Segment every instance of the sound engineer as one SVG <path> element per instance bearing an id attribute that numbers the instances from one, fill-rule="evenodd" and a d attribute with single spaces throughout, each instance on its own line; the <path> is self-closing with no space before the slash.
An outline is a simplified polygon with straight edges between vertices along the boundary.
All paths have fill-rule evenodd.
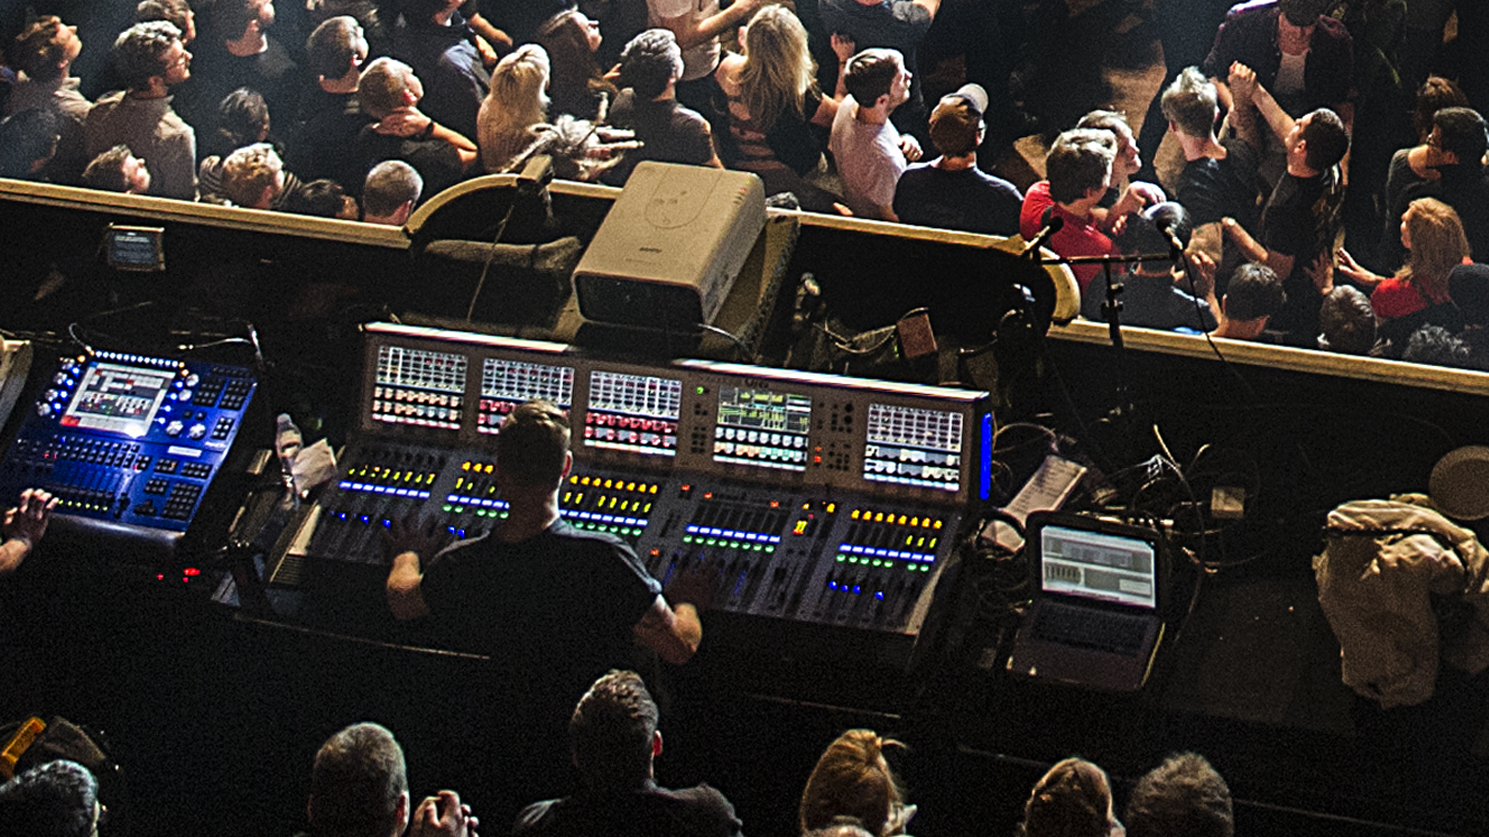
<path id="1" fill-rule="evenodd" d="M 57 500 L 42 489 L 27 489 L 21 493 L 17 506 L 6 511 L 0 530 L 5 542 L 0 543 L 0 579 L 16 570 L 44 535 Z"/>
<path id="2" fill-rule="evenodd" d="M 496 440 L 496 477 L 501 497 L 509 504 L 509 515 L 488 535 L 459 542 L 441 551 L 431 525 L 394 524 L 389 535 L 395 555 L 385 588 L 392 615 L 403 621 L 430 615 L 431 626 L 449 646 L 491 656 L 499 676 L 488 691 L 514 716 L 525 716 L 556 749 L 555 760 L 565 760 L 567 718 L 575 701 L 596 678 L 613 668 L 637 668 L 636 640 L 670 663 L 683 664 L 693 656 L 703 635 L 699 614 L 711 598 L 712 586 L 699 572 L 683 573 L 665 595 L 627 543 L 610 534 L 576 530 L 560 517 L 558 492 L 573 463 L 568 419 L 558 407 L 542 400 L 519 405 L 503 422 Z"/>

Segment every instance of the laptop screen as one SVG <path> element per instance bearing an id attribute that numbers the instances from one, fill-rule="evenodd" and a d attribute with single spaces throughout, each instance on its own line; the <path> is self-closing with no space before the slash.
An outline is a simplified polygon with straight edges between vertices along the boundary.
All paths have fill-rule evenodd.
<path id="1" fill-rule="evenodd" d="M 1157 605 L 1157 556 L 1153 543 L 1145 539 L 1046 524 L 1041 530 L 1039 539 L 1042 589 L 1047 592 L 1152 609 Z"/>

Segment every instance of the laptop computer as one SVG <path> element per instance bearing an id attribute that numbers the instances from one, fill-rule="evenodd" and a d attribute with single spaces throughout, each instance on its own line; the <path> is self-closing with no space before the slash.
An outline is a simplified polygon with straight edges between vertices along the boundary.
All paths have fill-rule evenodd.
<path id="1" fill-rule="evenodd" d="M 1006 668 L 1019 675 L 1097 689 L 1117 691 L 1138 691 L 1147 680 L 1163 631 L 1160 573 L 1164 559 L 1162 535 L 1154 529 L 1063 512 L 1035 512 L 1028 515 L 1027 546 L 1035 591 L 1034 602 L 1021 623 Z"/>

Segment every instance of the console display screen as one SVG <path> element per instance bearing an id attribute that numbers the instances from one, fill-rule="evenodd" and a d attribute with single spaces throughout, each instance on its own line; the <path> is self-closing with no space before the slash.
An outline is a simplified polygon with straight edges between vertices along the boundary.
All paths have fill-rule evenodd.
<path id="1" fill-rule="evenodd" d="M 134 438 L 144 437 L 166 395 L 174 376 L 171 372 L 109 363 L 96 363 L 86 370 L 75 395 L 59 422 L 63 427 L 97 430 L 122 434 Z"/>
<path id="2" fill-rule="evenodd" d="M 963 416 L 959 413 L 870 403 L 869 407 L 866 445 L 863 463 L 863 477 L 867 480 L 955 492 L 960 490 L 962 455 L 964 440 Z"/>
<path id="3" fill-rule="evenodd" d="M 713 461 L 798 471 L 805 471 L 812 399 L 804 395 L 724 386 L 719 389 L 717 419 L 713 452 Z"/>
<path id="4" fill-rule="evenodd" d="M 504 418 L 517 405 L 535 399 L 544 399 L 566 409 L 572 405 L 575 369 L 568 367 L 560 367 L 491 358 L 483 361 L 478 421 L 478 429 L 481 433 L 496 434 Z"/>
<path id="5" fill-rule="evenodd" d="M 403 348 L 398 346 L 379 346 L 371 412 L 373 420 L 383 422 L 455 430 L 460 428 L 464 408 L 463 399 L 468 361 L 465 355 Z"/>
<path id="6" fill-rule="evenodd" d="M 621 450 L 649 455 L 676 456 L 677 428 L 680 413 L 682 388 L 680 380 L 650 376 L 641 376 L 595 370 L 590 375 L 588 408 L 585 415 L 584 442 L 588 446 Z"/>

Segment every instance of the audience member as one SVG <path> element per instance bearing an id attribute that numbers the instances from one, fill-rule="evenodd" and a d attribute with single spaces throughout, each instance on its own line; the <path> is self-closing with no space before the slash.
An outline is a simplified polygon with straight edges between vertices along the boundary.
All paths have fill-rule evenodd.
<path id="1" fill-rule="evenodd" d="M 1119 253 L 1129 256 L 1148 256 L 1169 252 L 1180 259 L 1173 263 L 1146 261 L 1134 262 L 1131 271 L 1123 277 L 1124 291 L 1121 298 L 1121 324 L 1168 330 L 1183 328 L 1205 332 L 1216 329 L 1214 263 L 1201 254 L 1185 258 L 1181 249 L 1188 246 L 1191 235 L 1190 219 L 1183 206 L 1173 202 L 1163 202 L 1128 220 L 1122 234 L 1113 241 Z M 1105 320 L 1104 304 L 1107 298 L 1096 282 L 1091 292 L 1082 298 L 1082 315 L 1089 319 Z M 1171 235 L 1177 239 L 1182 252 L 1174 253 Z"/>
<path id="2" fill-rule="evenodd" d="M 619 128 L 632 130 L 641 147 L 626 152 L 624 158 L 600 177 L 608 185 L 623 186 L 638 163 L 644 160 L 721 167 L 712 143 L 709 123 L 700 115 L 676 101 L 675 87 L 682 70 L 681 53 L 671 30 L 655 28 L 642 32 L 627 45 L 621 56 L 620 77 L 625 87 L 610 114 L 611 123 Z"/>
<path id="3" fill-rule="evenodd" d="M 145 22 L 155 20 L 164 20 L 176 25 L 181 32 L 181 39 L 184 46 L 188 46 L 196 39 L 195 12 L 186 0 L 140 0 L 136 7 L 135 16 L 136 22 Z"/>
<path id="4" fill-rule="evenodd" d="M 535 803 L 520 812 L 513 835 L 550 835 L 554 837 L 589 837 L 603 834 L 612 837 L 739 837 L 742 825 L 727 798 L 706 783 L 678 791 L 661 787 L 655 782 L 654 761 L 664 751 L 658 709 L 640 676 L 631 671 L 612 671 L 596 681 L 579 701 L 568 724 L 573 761 L 583 779 L 583 789 L 572 796 Z"/>
<path id="5" fill-rule="evenodd" d="M 6 511 L 0 525 L 0 535 L 5 539 L 0 545 L 0 578 L 13 573 L 33 550 L 44 535 L 58 500 L 43 489 L 31 488 L 21 492 L 17 506 Z"/>
<path id="6" fill-rule="evenodd" d="M 386 597 L 392 614 L 401 621 L 433 614 L 433 627 L 452 647 L 491 655 L 500 679 L 490 685 L 490 699 L 505 707 L 498 724 L 521 738 L 518 742 L 498 733 L 491 751 L 492 764 L 510 763 L 509 788 L 537 787 L 562 766 L 568 705 L 600 674 L 619 666 L 634 666 L 638 640 L 670 663 L 682 664 L 692 657 L 703 634 L 699 614 L 712 596 L 711 582 L 700 573 L 684 573 L 668 590 L 675 609 L 628 544 L 613 535 L 574 529 L 559 515 L 558 492 L 573 465 L 568 420 L 563 411 L 549 402 L 531 401 L 517 407 L 503 421 L 495 443 L 497 486 L 510 511 L 491 533 L 438 550 L 432 522 L 415 529 L 395 520 Z"/>
<path id="7" fill-rule="evenodd" d="M 1354 80 L 1353 46 L 1350 35 L 1341 23 L 1323 14 L 1333 0 L 1278 0 L 1274 2 L 1253 2 L 1233 7 L 1216 35 L 1214 46 L 1201 67 L 1217 86 L 1222 107 L 1245 118 L 1252 107 L 1245 95 L 1235 96 L 1230 88 L 1229 71 L 1237 62 L 1255 71 L 1257 84 L 1275 95 L 1285 113 L 1295 119 L 1324 107 L 1342 116 L 1347 126 L 1352 114 L 1351 93 Z M 1282 174 L 1286 149 L 1264 135 L 1258 147 L 1264 180 L 1273 185 Z"/>
<path id="8" fill-rule="evenodd" d="M 376 723 L 359 723 L 340 730 L 325 741 L 316 753 L 312 769 L 310 791 L 306 809 L 311 835 L 335 834 L 344 837 L 399 837 L 410 823 L 411 805 L 403 750 L 390 731 Z"/>
<path id="9" fill-rule="evenodd" d="M 915 813 L 916 806 L 904 804 L 900 785 L 883 754 L 884 748 L 901 746 L 896 740 L 884 739 L 868 729 L 852 729 L 843 733 L 828 746 L 811 772 L 800 801 L 799 814 L 802 831 L 825 828 L 848 818 L 875 836 L 903 833 L 905 825 Z"/>
<path id="10" fill-rule="evenodd" d="M 482 163 L 487 173 L 500 173 L 507 170 L 540 134 L 539 127 L 546 124 L 548 99 L 545 92 L 550 74 L 548 56 L 543 48 L 535 44 L 526 44 L 503 58 L 493 72 L 488 94 L 480 106 L 477 137 Z"/>
<path id="11" fill-rule="evenodd" d="M 303 177 L 312 179 L 327 178 L 335 180 L 355 195 L 365 174 L 364 162 L 355 151 L 358 137 L 371 118 L 361 111 L 357 88 L 362 66 L 368 55 L 368 43 L 363 26 L 349 14 L 329 18 L 317 26 L 306 42 L 306 59 L 309 71 L 317 82 L 303 92 L 286 151 L 286 164 Z"/>
<path id="12" fill-rule="evenodd" d="M 476 137 L 477 115 L 488 92 L 490 77 L 472 40 L 473 35 L 465 19 L 459 12 L 463 0 L 403 0 L 403 12 L 395 25 L 392 55 L 408 64 L 426 86 L 423 106 L 433 120 L 466 137 Z"/>
<path id="13" fill-rule="evenodd" d="M 90 188 L 129 194 L 144 194 L 148 192 L 151 177 L 145 162 L 133 154 L 127 145 L 119 144 L 95 157 L 84 170 L 82 177 L 83 183 Z"/>
<path id="14" fill-rule="evenodd" d="M 377 2 L 373 0 L 306 0 L 305 4 L 307 12 L 309 26 L 312 31 L 330 19 L 344 16 L 353 18 L 361 29 L 368 46 L 367 56 L 382 56 L 391 52 L 391 34 Z M 312 66 L 310 76 L 314 77 L 316 73 Z"/>
<path id="15" fill-rule="evenodd" d="M 941 5 L 941 0 L 818 0 L 818 9 L 824 29 L 830 34 L 844 37 L 852 41 L 856 50 L 887 49 L 899 54 L 909 75 L 909 87 L 904 107 L 894 114 L 894 125 L 904 134 L 923 133 L 926 114 L 919 77 L 921 71 L 917 62 L 918 47 L 925 38 Z M 846 69 L 840 59 L 839 80 Z M 847 89 L 840 84 L 840 92 Z"/>
<path id="16" fill-rule="evenodd" d="M 1116 144 L 1110 131 L 1076 129 L 1059 134 L 1045 158 L 1046 180 L 1036 183 L 1025 194 L 1020 217 L 1020 233 L 1024 239 L 1030 241 L 1055 218 L 1060 218 L 1061 226 L 1049 239 L 1047 247 L 1061 256 L 1109 256 L 1114 252 L 1111 240 L 1099 227 L 1092 211 L 1105 194 L 1110 182 L 1111 168 L 1116 152 Z M 1101 270 L 1100 265 L 1072 265 L 1083 299 L 1092 280 Z"/>
<path id="17" fill-rule="evenodd" d="M 1489 144 L 1489 126 L 1478 112 L 1467 108 L 1451 107 L 1439 110 L 1433 116 L 1427 143 L 1435 152 L 1427 158 L 1439 177 L 1408 184 L 1398 192 L 1393 204 L 1387 206 L 1378 260 L 1381 265 L 1399 264 L 1404 256 L 1396 231 L 1410 204 L 1418 198 L 1433 197 L 1451 206 L 1459 214 L 1474 257 L 1483 259 L 1489 252 L 1489 179 L 1482 161 Z"/>
<path id="18" fill-rule="evenodd" d="M 357 141 L 364 170 L 384 160 L 394 159 L 406 162 L 418 171 L 429 194 L 434 194 L 460 181 L 477 158 L 477 147 L 471 140 L 422 113 L 418 108 L 423 95 L 423 87 L 409 66 L 391 58 L 382 57 L 372 61 L 360 75 L 357 94 L 363 111 L 377 121 L 363 127 Z"/>
<path id="19" fill-rule="evenodd" d="M 708 118 L 716 137 L 728 129 L 723 120 L 723 94 L 714 76 L 721 55 L 720 36 L 732 31 L 753 15 L 762 4 L 762 0 L 737 0 L 721 11 L 719 0 L 646 0 L 650 26 L 665 28 L 673 32 L 683 56 L 684 68 L 677 86 L 677 98 L 683 105 Z"/>
<path id="20" fill-rule="evenodd" d="M 287 193 L 280 201 L 280 209 L 288 213 L 355 221 L 359 219 L 359 210 L 356 200 L 348 194 L 340 183 L 329 179 L 318 179 L 303 184 Z"/>
<path id="21" fill-rule="evenodd" d="M 905 68 L 901 54 L 893 49 L 867 49 L 849 59 L 843 72 L 843 83 L 849 93 L 841 102 L 833 122 L 829 144 L 843 181 L 845 201 L 853 214 L 863 218 L 896 221 L 893 203 L 897 182 L 908 163 L 919 159 L 922 150 L 914 137 L 899 132 L 889 121 L 890 113 L 909 99 L 911 72 Z"/>
<path id="22" fill-rule="evenodd" d="M 136 24 L 123 32 L 116 41 L 112 52 L 127 89 L 102 96 L 91 110 L 85 122 L 85 152 L 90 159 L 118 144 L 125 144 L 150 163 L 152 175 L 151 195 L 189 200 L 196 198 L 196 142 L 194 130 L 171 109 L 169 88 L 190 78 L 191 54 L 182 46 L 179 28 L 163 20 Z"/>
<path id="23" fill-rule="evenodd" d="M 1368 296 L 1353 286 L 1341 285 L 1334 288 L 1324 299 L 1321 305 L 1320 316 L 1321 333 L 1318 340 L 1318 348 L 1342 354 L 1363 355 L 1371 354 L 1377 339 L 1376 317 Z"/>
<path id="24" fill-rule="evenodd" d="M 4 104 L 4 116 L 11 116 L 29 109 L 42 109 L 52 114 L 57 124 L 57 149 L 46 174 L 48 181 L 76 185 L 89 158 L 85 154 L 83 126 L 92 104 L 79 91 L 80 80 L 72 75 L 73 64 L 83 49 L 75 27 L 66 25 L 56 16 L 44 15 L 29 24 L 16 39 L 12 50 L 7 52 L 10 63 L 20 74 Z"/>
<path id="25" fill-rule="evenodd" d="M 251 144 L 267 141 L 270 128 L 270 115 L 265 100 L 257 91 L 246 88 L 239 88 L 226 95 L 218 105 L 217 128 L 211 135 L 204 137 L 201 145 L 207 154 L 198 169 L 198 187 L 202 196 L 220 193 L 221 163 L 231 152 Z"/>
<path id="26" fill-rule="evenodd" d="M 1440 177 L 1437 167 L 1443 162 L 1442 135 L 1430 142 L 1436 113 L 1447 107 L 1467 107 L 1467 98 L 1453 81 L 1437 76 L 1431 76 L 1419 89 L 1412 118 L 1417 135 L 1417 145 L 1397 150 L 1390 160 L 1382 194 L 1382 206 L 1391 221 L 1398 220 L 1399 215 L 1391 210 L 1400 204 L 1401 196 L 1407 187 L 1423 181 L 1436 180 Z M 1379 265 L 1386 252 L 1368 254 L 1367 265 Z M 1395 224 L 1387 230 L 1387 237 L 1395 237 Z M 1452 132 L 1452 120 L 1446 130 Z"/>
<path id="27" fill-rule="evenodd" d="M 286 190 L 282 161 L 269 143 L 256 143 L 236 150 L 223 161 L 222 170 L 221 195 L 233 205 L 245 208 L 266 209 L 274 208 Z"/>
<path id="28" fill-rule="evenodd" d="M 211 127 L 214 111 L 227 94 L 239 88 L 249 88 L 259 93 L 273 112 L 287 114 L 295 112 L 300 82 L 299 70 L 284 45 L 268 34 L 277 17 L 273 0 L 218 0 L 210 8 L 210 26 L 198 47 L 200 58 L 196 80 L 182 102 L 183 111 L 188 121 L 198 128 Z"/>
<path id="29" fill-rule="evenodd" d="M 742 38 L 744 55 L 728 54 L 714 74 L 728 100 L 728 125 L 734 158 L 730 168 L 753 172 L 762 178 L 766 194 L 793 193 L 802 207 L 814 211 L 831 212 L 833 197 L 808 180 L 823 167 L 823 145 L 814 126 L 830 129 L 839 106 L 836 100 L 822 95 L 816 84 L 816 66 L 809 51 L 807 30 L 787 6 L 775 4 L 763 6 L 750 20 Z"/>
<path id="30" fill-rule="evenodd" d="M 417 171 L 407 163 L 397 160 L 388 160 L 377 164 L 368 172 L 362 192 L 363 222 L 403 227 L 419 200 L 423 187 L 422 179 Z"/>
<path id="31" fill-rule="evenodd" d="M 1242 340 L 1261 340 L 1273 316 L 1284 307 L 1287 297 L 1283 283 L 1272 269 L 1260 263 L 1245 263 L 1238 267 L 1229 280 L 1225 294 L 1220 300 L 1221 319 L 1218 327 L 1212 332 L 1213 336 Z"/>
<path id="32" fill-rule="evenodd" d="M 1314 347 L 1318 331 L 1318 312 L 1322 297 L 1333 289 L 1330 257 L 1338 230 L 1343 184 L 1337 165 L 1348 150 L 1349 136 L 1339 116 L 1329 109 L 1315 110 L 1294 121 L 1278 104 L 1247 67 L 1237 65 L 1230 74 L 1234 93 L 1240 101 L 1253 101 L 1286 151 L 1286 171 L 1273 191 L 1263 211 L 1259 240 L 1229 218 L 1222 225 L 1248 260 L 1264 263 L 1282 278 L 1288 299 L 1272 323 L 1290 345 Z"/>
<path id="33" fill-rule="evenodd" d="M 573 0 L 484 0 L 482 5 L 485 10 L 484 16 L 497 26 L 516 44 L 535 42 L 540 25 L 562 12 L 574 8 L 576 4 Z"/>
<path id="34" fill-rule="evenodd" d="M 1162 188 L 1156 184 L 1130 180 L 1143 166 L 1130 126 L 1122 114 L 1108 110 L 1097 110 L 1086 114 L 1077 124 L 1076 128 L 1104 130 L 1110 132 L 1116 141 L 1116 153 L 1112 166 L 1111 181 L 1100 203 L 1091 211 L 1099 224 L 1106 232 L 1113 233 L 1119 228 L 1118 220 L 1142 211 L 1146 207 L 1167 199 Z"/>
<path id="35" fill-rule="evenodd" d="M 1263 186 L 1258 174 L 1255 150 L 1247 143 L 1232 135 L 1222 142 L 1214 132 L 1218 103 L 1216 87 L 1194 67 L 1187 67 L 1161 95 L 1160 106 L 1169 130 L 1178 140 L 1185 162 L 1174 186 L 1174 197 L 1189 213 L 1194 225 L 1198 248 L 1219 264 L 1222 275 L 1227 275 L 1239 258 L 1233 252 L 1235 247 L 1226 247 L 1220 224 L 1224 217 L 1234 218 L 1245 230 L 1259 229 L 1260 208 Z"/>
<path id="36" fill-rule="evenodd" d="M 1411 334 L 1401 355 L 1402 360 L 1415 363 L 1466 369 L 1475 369 L 1473 352 L 1470 343 L 1443 327 L 1436 325 L 1423 325 Z"/>
<path id="37" fill-rule="evenodd" d="M 102 807 L 98 800 L 98 784 L 92 773 L 83 765 L 67 760 L 56 760 L 33 767 L 0 786 L 0 837 L 89 837 L 97 834 Z"/>
<path id="38" fill-rule="evenodd" d="M 1130 797 L 1126 812 L 1127 837 L 1233 837 L 1233 812 L 1230 791 L 1223 779 L 1203 756 L 1192 753 L 1181 753 L 1170 757 L 1139 780 Z"/>
<path id="39" fill-rule="evenodd" d="M 1469 248 L 1462 224 L 1453 208 L 1433 198 L 1418 198 L 1412 202 L 1401 223 L 1399 235 L 1403 246 L 1408 252 L 1406 263 L 1389 279 L 1362 268 L 1343 248 L 1338 252 L 1340 272 L 1364 287 L 1373 289 L 1370 299 L 1374 311 L 1380 322 L 1378 330 L 1390 356 L 1399 354 L 1411 334 L 1424 324 L 1441 325 L 1455 331 L 1463 326 L 1463 319 L 1449 293 L 1449 273 L 1468 258 Z"/>
<path id="40" fill-rule="evenodd" d="M 569 114 L 577 118 L 594 121 L 603 117 L 602 108 L 613 104 L 618 93 L 616 86 L 606 79 L 595 56 L 603 40 L 598 21 L 577 10 L 568 10 L 553 16 L 539 28 L 536 41 L 545 50 L 550 60 L 551 77 L 548 90 L 551 112 L 555 114 Z"/>
<path id="41" fill-rule="evenodd" d="M 1023 196 L 1014 185 L 977 168 L 977 151 L 985 136 L 983 113 L 988 97 L 979 85 L 969 84 L 942 98 L 931 113 L 929 127 L 930 140 L 941 155 L 932 161 L 911 164 L 901 176 L 896 187 L 893 209 L 902 223 L 996 235 L 1010 236 L 1018 233 Z"/>
<path id="42" fill-rule="evenodd" d="M 1035 785 L 1025 806 L 1021 837 L 1123 837 L 1123 825 L 1114 817 L 1112 791 L 1106 773 L 1096 764 L 1077 758 L 1067 758 L 1053 765 Z"/>
<path id="43" fill-rule="evenodd" d="M 409 837 L 475 837 L 479 822 L 454 791 L 441 791 L 437 797 L 426 797 L 412 813 L 404 752 L 390 731 L 381 725 L 363 722 L 345 728 L 330 737 L 317 751 L 313 765 L 307 811 L 310 837 L 399 837 L 408 829 Z"/>
<path id="44" fill-rule="evenodd" d="M 48 165 L 53 161 L 58 147 L 58 119 L 52 111 L 35 108 L 19 112 L 0 121 L 0 177 L 37 181 L 46 181 Z"/>

